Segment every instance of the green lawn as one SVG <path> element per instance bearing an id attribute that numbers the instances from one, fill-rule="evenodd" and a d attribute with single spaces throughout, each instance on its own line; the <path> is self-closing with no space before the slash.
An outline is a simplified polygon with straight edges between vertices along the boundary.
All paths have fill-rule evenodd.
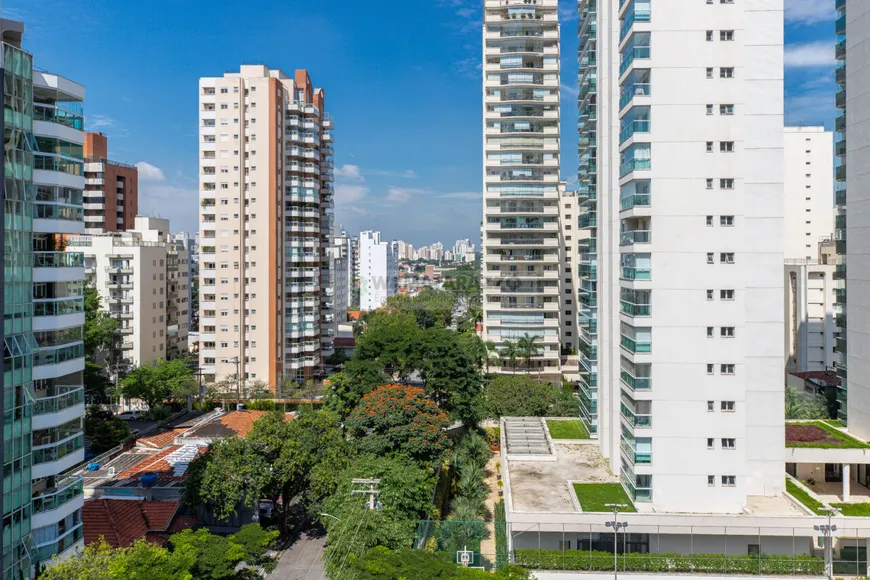
<path id="1" fill-rule="evenodd" d="M 589 439 L 589 433 L 579 419 L 577 420 L 547 420 L 546 423 L 552 439 L 562 439 L 566 440 L 573 439 Z"/>
<path id="2" fill-rule="evenodd" d="M 870 445 L 866 444 L 844 432 L 833 427 L 827 421 L 808 421 L 804 422 L 786 422 L 786 447 L 805 448 L 868 448 Z M 811 431 L 815 431 L 821 437 L 815 437 Z"/>
<path id="3" fill-rule="evenodd" d="M 837 509 L 845 516 L 862 517 L 866 517 L 870 516 L 870 503 L 832 503 L 831 506 Z"/>
<path id="4" fill-rule="evenodd" d="M 628 506 L 621 509 L 620 512 L 636 512 L 635 507 L 620 483 L 574 483 L 574 490 L 579 503 L 584 512 L 612 512 L 611 508 L 606 507 L 607 503 L 625 504 Z"/>
<path id="5" fill-rule="evenodd" d="M 813 498 L 805 491 L 791 480 L 787 478 L 786 481 L 786 491 L 801 503 L 818 515 L 825 515 L 825 512 L 819 510 L 825 506 L 821 503 Z"/>

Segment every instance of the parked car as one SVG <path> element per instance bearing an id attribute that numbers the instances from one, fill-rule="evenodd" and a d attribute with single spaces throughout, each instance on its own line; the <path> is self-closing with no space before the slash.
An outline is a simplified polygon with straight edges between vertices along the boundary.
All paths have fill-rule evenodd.
<path id="1" fill-rule="evenodd" d="M 97 409 L 99 410 L 88 411 L 88 417 L 96 419 L 109 420 L 113 418 L 114 416 L 112 412 L 108 410 L 102 409 Z"/>
<path id="2" fill-rule="evenodd" d="M 143 417 L 143 413 L 136 411 L 127 411 L 117 415 L 117 418 L 126 421 L 138 421 Z"/>

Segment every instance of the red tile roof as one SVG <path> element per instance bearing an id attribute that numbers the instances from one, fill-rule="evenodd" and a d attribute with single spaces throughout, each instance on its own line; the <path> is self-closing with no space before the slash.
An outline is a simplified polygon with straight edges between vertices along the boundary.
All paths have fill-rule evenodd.
<path id="1" fill-rule="evenodd" d="M 176 516 L 179 506 L 179 500 L 164 501 L 150 500 L 100 499 L 92 499 L 85 502 L 82 511 L 82 519 L 84 526 L 84 543 L 89 544 L 103 537 L 108 544 L 114 547 L 126 547 L 142 537 L 160 544 L 165 544 L 170 534 L 196 525 L 197 519 L 191 516 Z"/>
<path id="2" fill-rule="evenodd" d="M 811 379 L 815 380 L 822 381 L 832 386 L 839 386 L 841 383 L 841 379 L 834 371 L 805 371 L 803 372 L 797 372 L 791 373 L 792 375 L 805 380 Z"/>
<path id="3" fill-rule="evenodd" d="M 137 440 L 137 444 L 143 446 L 157 449 L 161 449 L 173 442 L 176 437 L 184 433 L 188 429 L 184 428 L 174 428 L 176 429 L 165 430 L 146 437 L 143 437 Z"/>
<path id="4" fill-rule="evenodd" d="M 118 479 L 123 479 L 133 477 L 137 475 L 149 472 L 156 472 L 160 476 L 172 476 L 174 468 L 164 458 L 179 449 L 181 445 L 172 445 L 153 455 L 149 456 L 138 463 L 131 466 L 114 477 Z"/>

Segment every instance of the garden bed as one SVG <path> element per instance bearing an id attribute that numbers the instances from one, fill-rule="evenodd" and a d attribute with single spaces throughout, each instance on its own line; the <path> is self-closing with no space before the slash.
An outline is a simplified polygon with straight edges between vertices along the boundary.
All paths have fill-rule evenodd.
<path id="1" fill-rule="evenodd" d="M 870 446 L 821 421 L 802 423 L 787 423 L 785 427 L 786 437 L 786 447 L 799 448 L 870 448 Z"/>
<path id="2" fill-rule="evenodd" d="M 870 517 L 870 503 L 833 503 L 830 505 L 838 510 L 843 516 L 860 517 Z"/>
<path id="3" fill-rule="evenodd" d="M 786 491 L 802 504 L 818 515 L 825 515 L 826 512 L 820 511 L 825 506 L 823 504 L 812 497 L 802 488 L 790 479 L 786 478 Z"/>
<path id="4" fill-rule="evenodd" d="M 628 571 L 666 573 L 772 575 L 806 575 L 819 576 L 824 574 L 824 558 L 810 556 L 748 555 L 729 556 L 717 554 L 706 554 L 684 555 L 668 553 L 631 553 L 618 556 L 618 570 Z M 526 568 L 548 570 L 614 571 L 614 557 L 612 553 L 580 550 L 515 550 L 515 563 Z"/>
<path id="5" fill-rule="evenodd" d="M 608 504 L 624 504 L 628 507 L 621 508 L 620 512 L 636 512 L 636 509 L 620 483 L 575 483 L 573 486 L 575 494 L 583 512 L 610 512 L 613 510 L 605 505 Z"/>
<path id="6" fill-rule="evenodd" d="M 546 422 L 551 438 L 557 440 L 576 440 L 589 439 L 590 437 L 588 432 L 580 420 L 547 420 Z"/>

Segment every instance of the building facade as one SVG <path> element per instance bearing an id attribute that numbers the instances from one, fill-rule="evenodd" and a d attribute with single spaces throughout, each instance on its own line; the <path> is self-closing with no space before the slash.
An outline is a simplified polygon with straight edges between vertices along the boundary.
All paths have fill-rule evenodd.
<path id="1" fill-rule="evenodd" d="M 274 391 L 285 381 L 303 381 L 318 375 L 322 362 L 324 312 L 329 300 L 324 291 L 332 283 L 327 254 L 333 209 L 333 172 L 332 119 L 326 114 L 324 89 L 315 89 L 307 72 L 299 69 L 291 76 L 278 69 L 243 64 L 239 72 L 199 79 L 200 185 L 200 366 L 208 380 L 219 380 L 240 373 L 242 380 L 264 381 Z"/>
<path id="2" fill-rule="evenodd" d="M 183 245 L 173 240 L 169 233 L 170 222 L 165 219 L 137 216 L 133 228 L 126 232 L 85 236 L 70 239 L 67 251 L 83 252 L 87 283 L 96 288 L 106 312 L 118 321 L 113 348 L 106 363 L 114 376 L 122 375 L 140 366 L 152 363 L 159 359 L 171 359 L 187 354 L 190 310 L 188 267 L 188 255 Z"/>
<path id="3" fill-rule="evenodd" d="M 559 158 L 559 97 L 560 89 L 558 4 L 556 0 L 542 0 L 532 3 L 521 0 L 486 0 L 484 4 L 483 50 L 484 54 L 483 136 L 484 150 L 482 251 L 483 339 L 493 341 L 500 350 L 528 335 L 536 340 L 536 355 L 524 372 L 558 375 L 560 360 L 559 311 L 560 307 Z M 504 364 L 502 371 L 515 371 Z"/>
<path id="4" fill-rule="evenodd" d="M 64 556 L 82 545 L 81 507 L 83 502 L 81 478 L 62 476 L 63 471 L 84 460 L 83 397 L 84 342 L 83 266 L 81 254 L 67 254 L 63 250 L 68 235 L 83 233 L 83 86 L 62 77 L 33 69 L 33 57 L 22 49 L 23 24 L 3 19 L 0 23 L 5 100 L 4 229 L 4 339 L 5 345 L 4 384 L 4 507 L 3 578 L 31 578 L 36 566 L 58 555 Z"/>
<path id="5" fill-rule="evenodd" d="M 98 132 L 90 132 L 86 134 L 84 149 L 85 162 L 85 197 L 84 201 L 85 213 L 86 233 L 93 234 L 108 232 L 125 231 L 133 228 L 135 218 L 138 212 L 138 169 L 134 166 L 108 160 L 108 145 L 106 136 Z"/>
<path id="6" fill-rule="evenodd" d="M 581 325 L 597 329 L 593 344 L 581 340 L 585 417 L 592 418 L 603 453 L 633 499 L 666 511 L 736 513 L 743 509 L 749 496 L 777 496 L 783 489 L 783 275 L 783 170 L 782 1 L 749 0 L 739 3 L 658 3 L 608 0 L 580 2 L 580 194 L 587 209 L 578 224 L 592 233 L 580 247 Z"/>
<path id="7" fill-rule="evenodd" d="M 784 127 L 784 145 L 785 239 L 784 256 L 786 260 L 806 260 L 819 263 L 819 241 L 832 238 L 834 225 L 833 195 L 834 181 L 834 156 L 833 133 L 821 127 Z"/>
<path id="8" fill-rule="evenodd" d="M 384 304 L 389 297 L 395 295 L 398 290 L 398 263 L 397 244 L 386 241 L 382 241 L 380 232 L 370 231 L 364 231 L 359 234 L 359 276 L 360 310 L 365 311 L 375 310 Z"/>

